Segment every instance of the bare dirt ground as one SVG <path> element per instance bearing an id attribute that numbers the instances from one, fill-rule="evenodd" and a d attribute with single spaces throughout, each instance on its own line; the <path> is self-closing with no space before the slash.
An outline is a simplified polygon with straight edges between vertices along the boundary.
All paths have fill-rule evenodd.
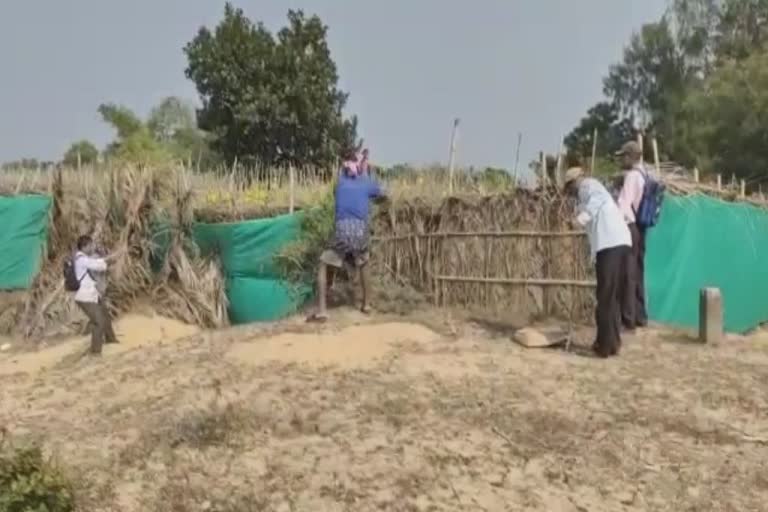
<path id="1" fill-rule="evenodd" d="M 764 511 L 768 500 L 768 394 L 768 335 L 732 340 L 718 348 L 695 345 L 681 335 L 651 330 L 628 339 L 621 359 L 603 361 L 557 350 L 528 350 L 511 343 L 508 332 L 431 315 L 425 325 L 414 318 L 364 318 L 352 312 L 339 312 L 332 323 L 322 327 L 303 325 L 298 319 L 278 325 L 204 333 L 154 318 L 128 317 L 117 325 L 124 345 L 109 348 L 101 360 L 78 357 L 85 340 L 70 341 L 38 352 L 0 353 L 0 422 L 16 441 L 39 439 L 88 484 L 83 510 L 192 512 L 426 510 L 639 511 Z"/>

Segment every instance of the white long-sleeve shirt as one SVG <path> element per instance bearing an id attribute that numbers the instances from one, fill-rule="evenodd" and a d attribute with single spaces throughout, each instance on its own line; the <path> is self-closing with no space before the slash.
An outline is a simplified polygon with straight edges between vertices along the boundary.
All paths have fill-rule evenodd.
<path id="1" fill-rule="evenodd" d="M 80 282 L 80 286 L 74 297 L 76 302 L 89 303 L 98 303 L 100 299 L 100 295 L 93 276 L 90 272 L 105 272 L 107 269 L 107 264 L 105 259 L 91 257 L 82 252 L 77 252 L 75 256 L 74 268 L 76 277 Z"/>
<path id="2" fill-rule="evenodd" d="M 578 194 L 577 221 L 586 229 L 590 245 L 592 260 L 596 258 L 597 253 L 606 249 L 622 246 L 631 246 L 631 235 L 622 213 L 610 194 L 600 182 L 593 178 L 584 178 L 579 185 Z"/>
<path id="3" fill-rule="evenodd" d="M 632 224 L 636 222 L 636 212 L 638 211 L 643 196 L 645 184 L 645 176 L 646 170 L 642 164 L 638 164 L 630 170 L 626 172 L 621 190 L 617 200 L 620 209 L 627 223 Z"/>

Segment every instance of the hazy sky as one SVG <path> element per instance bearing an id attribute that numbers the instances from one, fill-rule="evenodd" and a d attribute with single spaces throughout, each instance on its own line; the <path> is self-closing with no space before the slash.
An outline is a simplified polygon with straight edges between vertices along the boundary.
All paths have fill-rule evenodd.
<path id="1" fill-rule="evenodd" d="M 662 15 L 667 0 L 303 0 L 234 0 L 253 20 L 260 20 L 273 30 L 283 25 L 288 8 L 302 8 L 308 13 L 317 13 L 330 28 L 330 44 L 341 75 L 341 86 L 351 93 L 348 110 L 359 115 L 361 132 L 377 163 L 446 161 L 452 117 L 462 118 L 457 158 L 460 164 L 513 166 L 518 131 L 523 133 L 522 164 L 541 149 L 554 151 L 560 139 L 601 95 L 601 79 L 609 64 L 617 60 L 632 31 Z M 224 0 L 0 0 L 0 161 L 29 157 L 58 160 L 72 141 L 87 137 L 102 146 L 112 138 L 111 130 L 101 122 L 95 108 L 104 101 L 122 103 L 143 115 L 169 94 L 196 100 L 196 90 L 184 77 L 185 59 L 182 49 L 201 25 L 213 26 L 222 17 Z"/>

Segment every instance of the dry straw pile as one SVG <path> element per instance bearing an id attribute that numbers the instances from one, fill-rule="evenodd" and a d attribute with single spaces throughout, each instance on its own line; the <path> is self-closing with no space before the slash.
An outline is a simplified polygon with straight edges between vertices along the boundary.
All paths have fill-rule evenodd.
<path id="1" fill-rule="evenodd" d="M 80 234 L 90 233 L 106 251 L 124 251 L 110 269 L 107 296 L 110 307 L 116 311 L 126 311 L 142 301 L 149 301 L 159 313 L 202 326 L 217 327 L 227 323 L 226 302 L 221 275 L 215 262 L 205 261 L 196 256 L 189 239 L 192 217 L 191 190 L 183 169 L 145 169 L 123 167 L 99 172 L 53 171 L 42 173 L 4 173 L 0 182 L 0 193 L 13 195 L 39 193 L 49 194 L 53 200 L 50 216 L 48 245 L 44 265 L 30 289 L 4 315 L 0 330 L 31 338 L 64 333 L 81 318 L 69 294 L 64 291 L 61 270 L 64 258 L 70 255 Z M 170 242 L 165 257 L 153 268 L 153 257 L 157 256 L 157 227 L 162 225 Z"/>

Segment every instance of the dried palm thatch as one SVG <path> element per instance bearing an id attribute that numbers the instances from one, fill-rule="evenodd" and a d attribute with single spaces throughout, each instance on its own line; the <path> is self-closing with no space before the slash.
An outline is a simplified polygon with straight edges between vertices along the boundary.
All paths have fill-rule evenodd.
<path id="1" fill-rule="evenodd" d="M 106 297 L 113 312 L 127 311 L 138 301 L 152 300 L 158 313 L 206 327 L 217 327 L 226 323 L 226 305 L 222 279 L 214 263 L 199 260 L 190 249 L 190 205 L 191 192 L 185 182 L 183 169 L 147 169 L 127 167 L 110 171 L 108 178 L 101 176 L 95 187 L 86 174 L 69 174 L 66 182 L 61 171 L 51 174 L 49 188 L 53 201 L 46 261 L 13 319 L 14 330 L 26 337 L 36 337 L 59 333 L 70 328 L 80 316 L 70 295 L 64 292 L 61 271 L 64 258 L 71 254 L 79 235 L 90 233 L 100 246 L 121 254 L 110 267 Z M 153 257 L 158 253 L 154 243 L 157 226 L 164 219 L 169 219 L 170 245 L 160 273 L 153 272 Z"/>
<path id="2" fill-rule="evenodd" d="M 406 279 L 418 289 L 431 295 L 438 304 L 512 315 L 524 321 L 542 316 L 558 316 L 578 321 L 591 320 L 594 303 L 592 287 L 593 272 L 585 237 L 568 226 L 572 207 L 564 197 L 554 191 L 534 191 L 519 189 L 513 192 L 481 197 L 450 197 L 436 205 L 423 201 L 397 201 L 377 215 L 375 226 L 376 248 L 375 257 L 399 279 Z"/>

